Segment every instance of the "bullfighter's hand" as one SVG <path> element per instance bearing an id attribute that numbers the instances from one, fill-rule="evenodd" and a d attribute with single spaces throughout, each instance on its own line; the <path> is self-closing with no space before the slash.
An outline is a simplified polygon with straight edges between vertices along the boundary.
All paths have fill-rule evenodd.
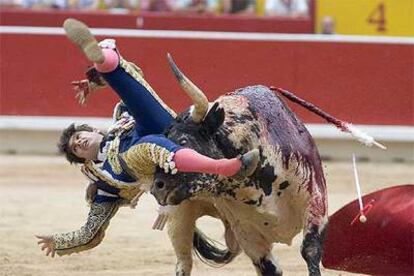
<path id="1" fill-rule="evenodd" d="M 54 242 L 54 241 L 52 236 L 41 236 L 36 235 L 37 238 L 39 239 L 38 244 L 41 245 L 41 249 L 43 252 L 46 248 L 46 256 L 47 256 L 51 255 L 52 259 L 55 255 Z"/>
<path id="2" fill-rule="evenodd" d="M 73 87 L 76 92 L 77 92 L 75 97 L 77 98 L 79 104 L 83 106 L 84 105 L 86 104 L 86 101 L 89 95 L 91 94 L 92 90 L 90 83 L 87 79 L 83 79 L 85 80 L 75 81 L 71 82 L 71 84 L 75 87 Z"/>

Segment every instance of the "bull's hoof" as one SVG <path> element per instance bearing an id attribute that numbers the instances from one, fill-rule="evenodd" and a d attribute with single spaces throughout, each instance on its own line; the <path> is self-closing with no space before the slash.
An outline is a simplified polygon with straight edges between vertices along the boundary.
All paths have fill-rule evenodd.
<path id="1" fill-rule="evenodd" d="M 100 64 L 104 63 L 104 56 L 101 49 L 98 44 L 96 40 L 89 30 L 89 28 L 84 23 L 72 18 L 68 18 L 70 19 L 66 19 L 63 25 L 65 32 L 68 38 L 81 49 L 89 60 L 95 63 Z"/>
<path id="2" fill-rule="evenodd" d="M 252 175 L 256 169 L 258 164 L 260 160 L 260 153 L 258 149 L 254 149 L 244 154 L 240 159 L 242 163 L 242 165 L 238 173 L 234 176 L 232 177 L 237 179 L 247 177 Z"/>

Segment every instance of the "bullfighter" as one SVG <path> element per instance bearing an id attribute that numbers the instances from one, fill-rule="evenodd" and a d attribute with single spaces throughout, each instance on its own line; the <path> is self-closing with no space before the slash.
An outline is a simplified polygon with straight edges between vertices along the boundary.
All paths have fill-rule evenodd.
<path id="1" fill-rule="evenodd" d="M 178 171 L 214 174 L 238 178 L 252 175 L 259 161 L 259 150 L 252 150 L 237 158 L 216 160 L 202 155 L 191 149 L 185 148 L 185 143 L 177 145 L 161 134 L 174 119 L 175 113 L 168 108 L 144 79 L 142 72 L 137 66 L 123 59 L 120 55 L 113 40 L 104 40 L 99 45 L 85 24 L 73 19 L 67 19 L 64 24 L 67 36 L 73 43 L 79 46 L 89 60 L 93 62 L 95 69 L 90 70 L 88 88 L 97 87 L 107 84 L 113 88 L 122 100 L 114 110 L 115 123 L 106 134 L 88 125 L 71 125 L 64 130 L 60 138 L 59 149 L 66 157 L 70 163 L 83 163 L 81 169 L 91 182 L 87 192 L 90 202 L 90 211 L 85 225 L 74 231 L 45 236 L 38 236 L 42 251 L 46 249 L 46 255 L 65 255 L 93 248 L 101 242 L 111 219 L 122 205 L 134 204 L 142 193 L 149 190 L 154 174 L 158 167 L 168 173 L 174 174 Z M 85 93 L 78 94 L 80 102 L 85 101 Z"/>

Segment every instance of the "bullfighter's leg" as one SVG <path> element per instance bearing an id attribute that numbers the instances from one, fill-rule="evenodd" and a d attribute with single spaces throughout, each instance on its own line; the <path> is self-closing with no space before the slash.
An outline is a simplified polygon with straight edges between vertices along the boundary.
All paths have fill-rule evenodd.
<path id="1" fill-rule="evenodd" d="M 259 160 L 259 151 L 255 149 L 246 153 L 239 158 L 233 158 L 229 159 L 225 158 L 219 159 L 214 159 L 198 153 L 192 149 L 188 148 L 183 148 L 175 153 L 174 160 L 178 171 L 183 172 L 195 172 L 215 174 L 231 177 L 246 177 L 251 175 L 256 168 Z"/>
<path id="2" fill-rule="evenodd" d="M 325 235 L 327 227 L 327 208 L 326 195 L 324 185 L 322 185 L 322 189 L 316 193 L 314 193 L 307 211 L 308 216 L 306 222 L 303 234 L 304 238 L 301 247 L 301 254 L 307 264 L 308 268 L 309 275 L 314 276 L 321 275 L 320 270 L 320 264 L 322 255 L 323 245 Z"/>
<path id="3" fill-rule="evenodd" d="M 162 133 L 165 128 L 174 120 L 175 114 L 159 97 L 143 77 L 139 68 L 133 64 L 126 61 L 120 56 L 115 46 L 114 42 L 98 43 L 85 24 L 74 19 L 67 19 L 64 24 L 66 34 L 73 43 L 79 46 L 89 60 L 93 62 L 95 67 L 100 74 L 111 87 L 120 97 L 127 107 L 129 112 L 137 122 L 137 130 L 141 136 L 151 134 Z"/>

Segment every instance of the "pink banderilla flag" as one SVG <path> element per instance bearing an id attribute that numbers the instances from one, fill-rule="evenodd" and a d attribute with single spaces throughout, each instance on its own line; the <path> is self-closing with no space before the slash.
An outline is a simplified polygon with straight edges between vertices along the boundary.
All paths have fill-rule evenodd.
<path id="1" fill-rule="evenodd" d="M 364 210 L 360 211 L 358 200 L 351 202 L 330 216 L 324 247 L 322 262 L 325 268 L 344 271 L 374 275 L 414 275 L 414 184 L 389 187 L 366 195 L 362 199 L 365 206 Z M 358 219 L 363 214 L 367 219 L 365 224 Z"/>

